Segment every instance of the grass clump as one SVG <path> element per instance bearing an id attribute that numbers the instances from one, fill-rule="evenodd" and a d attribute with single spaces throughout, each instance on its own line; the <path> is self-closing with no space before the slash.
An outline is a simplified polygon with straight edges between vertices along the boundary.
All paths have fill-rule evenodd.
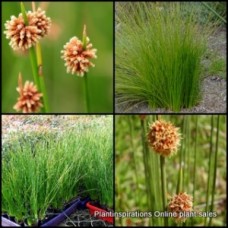
<path id="1" fill-rule="evenodd" d="M 2 212 L 15 217 L 18 222 L 23 222 L 34 225 L 45 218 L 46 212 L 49 207 L 60 209 L 69 201 L 78 195 L 83 196 L 90 196 L 92 199 L 99 200 L 101 203 L 113 208 L 113 177 L 112 128 L 112 117 L 91 117 L 90 121 L 77 120 L 78 124 L 74 127 L 64 129 L 60 132 L 47 132 L 42 129 L 40 132 L 38 130 L 26 132 L 15 132 L 9 137 L 13 139 L 11 144 L 7 141 L 5 141 L 4 151 L 2 163 Z"/>
<path id="2" fill-rule="evenodd" d="M 195 15 L 193 10 L 183 13 L 182 5 L 179 3 L 149 3 L 142 2 L 138 3 L 118 3 L 116 9 L 116 93 L 118 104 L 147 102 L 151 108 L 166 108 L 175 111 L 180 111 L 181 108 L 189 108 L 195 105 L 200 101 L 201 95 L 200 91 L 201 79 L 200 75 L 201 71 L 201 60 L 206 48 L 206 38 L 209 30 L 202 26 L 193 19 Z"/>

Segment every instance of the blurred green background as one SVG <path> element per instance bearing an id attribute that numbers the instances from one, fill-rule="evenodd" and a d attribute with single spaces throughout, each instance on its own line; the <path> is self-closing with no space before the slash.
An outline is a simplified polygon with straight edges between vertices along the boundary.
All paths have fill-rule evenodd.
<path id="1" fill-rule="evenodd" d="M 90 68 L 88 75 L 90 106 L 91 112 L 102 112 L 111 113 L 113 110 L 113 2 L 36 2 L 36 8 L 40 6 L 45 11 L 47 16 L 51 18 L 52 22 L 51 30 L 48 36 L 47 36 L 40 41 L 42 50 L 43 62 L 43 70 L 49 102 L 50 112 L 54 113 L 73 112 L 84 112 L 84 86 L 82 78 L 75 75 L 67 74 L 60 52 L 65 44 L 71 37 L 76 36 L 81 39 L 82 35 L 83 25 L 86 24 L 87 28 L 87 33 L 94 48 L 98 49 L 97 54 L 98 58 L 91 61 L 95 64 L 95 68 Z M 17 85 L 18 73 L 21 72 L 23 77 L 23 83 L 27 80 L 33 81 L 32 70 L 28 53 L 24 53 L 16 52 L 8 45 L 8 41 L 2 31 L 2 113 L 12 113 L 16 111 L 13 108 L 18 96 L 16 89 Z M 20 6 L 19 2 L 2 2 L 2 30 L 5 30 L 5 22 L 10 19 L 11 14 L 17 16 L 20 12 Z M 27 1 L 25 4 L 26 10 L 32 10 L 31 3 Z"/>

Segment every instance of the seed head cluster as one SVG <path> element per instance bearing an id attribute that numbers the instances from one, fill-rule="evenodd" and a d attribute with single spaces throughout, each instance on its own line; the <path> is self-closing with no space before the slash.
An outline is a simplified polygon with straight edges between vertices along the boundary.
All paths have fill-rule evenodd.
<path id="1" fill-rule="evenodd" d="M 42 11 L 39 7 L 35 12 L 28 11 L 26 14 L 28 21 L 27 25 L 21 13 L 17 16 L 19 17 L 11 16 L 10 20 L 6 21 L 5 26 L 6 30 L 4 31 L 4 35 L 5 33 L 7 39 L 10 39 L 9 45 L 15 50 L 20 50 L 24 51 L 28 49 L 37 43 L 39 39 L 40 39 L 46 35 L 47 35 L 51 25 L 51 19 L 46 16 L 45 11 Z"/>
<path id="2" fill-rule="evenodd" d="M 169 211 L 174 213 L 175 211 L 176 217 L 174 217 L 175 221 L 175 222 L 179 223 L 180 222 L 186 222 L 184 221 L 188 218 L 182 216 L 181 213 L 183 214 L 189 212 L 193 211 L 192 210 L 193 203 L 192 196 L 189 195 L 184 192 L 185 193 L 180 192 L 182 193 L 178 193 L 180 194 L 173 196 L 168 205 L 168 209 Z"/>
<path id="3" fill-rule="evenodd" d="M 41 107 L 43 106 L 41 102 L 42 93 L 39 93 L 37 89 L 36 85 L 33 84 L 33 82 L 26 81 L 23 87 L 22 78 L 20 74 L 19 73 L 18 86 L 16 90 L 17 90 L 19 94 L 19 96 L 15 105 L 14 108 L 17 111 L 21 111 L 24 113 L 31 113 L 38 112 Z"/>
<path id="4" fill-rule="evenodd" d="M 92 48 L 92 44 L 90 42 L 89 37 L 85 37 L 85 44 L 79 39 L 76 37 L 72 37 L 74 38 L 71 38 L 69 42 L 68 42 L 64 45 L 64 49 L 61 51 L 62 55 L 62 59 L 66 60 L 65 61 L 65 65 L 67 68 L 67 73 L 77 74 L 78 76 L 83 77 L 86 72 L 88 72 L 89 68 L 90 67 L 94 67 L 95 65 L 89 60 L 97 57 L 96 55 L 97 49 Z"/>
<path id="5" fill-rule="evenodd" d="M 170 156 L 176 153 L 177 150 L 180 145 L 180 137 L 179 128 L 175 127 L 172 123 L 164 121 L 165 120 L 158 120 L 156 121 L 150 125 L 148 135 L 148 140 L 149 144 L 153 149 L 155 152 L 163 156 Z"/>

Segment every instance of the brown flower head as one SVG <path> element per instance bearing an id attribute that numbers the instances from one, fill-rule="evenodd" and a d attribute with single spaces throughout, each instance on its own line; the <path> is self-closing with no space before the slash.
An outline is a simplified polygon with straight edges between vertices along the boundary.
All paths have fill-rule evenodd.
<path id="1" fill-rule="evenodd" d="M 175 215 L 174 218 L 177 223 L 180 222 L 186 222 L 184 221 L 188 218 L 183 216 L 182 217 L 183 213 L 185 213 L 186 214 L 192 211 L 193 201 L 191 196 L 185 193 L 179 193 L 179 194 L 172 197 L 169 203 L 168 208 L 169 211 L 175 213 L 176 217 Z M 180 214 L 182 213 L 182 215 Z"/>
<path id="2" fill-rule="evenodd" d="M 92 48 L 92 44 L 88 41 L 90 41 L 88 37 L 86 36 L 85 32 L 85 28 L 84 26 L 83 41 L 80 40 L 76 37 L 71 38 L 69 42 L 67 42 L 64 46 L 64 50 L 61 51 L 62 55 L 61 58 L 65 60 L 65 65 L 67 68 L 67 73 L 71 72 L 72 74 L 76 74 L 75 73 L 79 76 L 83 77 L 85 72 L 88 72 L 89 68 L 89 67 L 93 67 L 95 66 L 91 61 L 90 63 L 90 59 L 97 58 L 96 54 L 97 50 Z"/>
<path id="3" fill-rule="evenodd" d="M 154 122 L 154 123 L 150 125 L 150 129 L 148 135 L 148 140 L 149 144 L 153 149 L 156 152 L 163 156 L 169 156 L 175 154 L 180 144 L 180 137 L 179 128 L 176 128 L 172 123 L 161 120 L 158 120 Z"/>
<path id="4" fill-rule="evenodd" d="M 38 92 L 37 88 L 33 83 L 33 82 L 26 81 L 24 86 L 23 87 L 21 74 L 19 74 L 18 82 L 18 86 L 16 90 L 19 92 L 19 98 L 17 99 L 17 103 L 15 104 L 14 109 L 17 111 L 21 111 L 24 113 L 31 113 L 39 111 L 40 107 L 42 107 L 43 106 L 41 102 L 41 100 L 42 94 Z"/>
<path id="5" fill-rule="evenodd" d="M 33 12 L 29 11 L 27 12 L 28 24 L 26 24 L 23 17 L 21 13 L 20 13 L 18 17 L 12 16 L 11 15 L 11 20 L 7 21 L 6 21 L 5 25 L 6 31 L 3 32 L 6 34 L 6 39 L 10 39 L 9 45 L 15 50 L 21 50 L 23 51 L 29 48 L 37 43 L 40 38 L 47 34 L 48 31 L 50 27 L 50 18 L 47 18 L 44 11 L 41 11 L 41 9 L 36 10 L 38 11 Z"/>

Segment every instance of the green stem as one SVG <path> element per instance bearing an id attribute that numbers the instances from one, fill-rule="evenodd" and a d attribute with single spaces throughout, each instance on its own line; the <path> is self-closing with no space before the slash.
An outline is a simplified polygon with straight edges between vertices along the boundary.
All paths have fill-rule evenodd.
<path id="1" fill-rule="evenodd" d="M 180 167 L 178 175 L 178 182 L 176 192 L 176 194 L 178 194 L 184 190 L 182 189 L 183 183 L 183 174 L 182 163 L 180 163 Z"/>
<path id="2" fill-rule="evenodd" d="M 208 174 L 207 189 L 206 202 L 206 206 L 205 211 L 206 213 L 209 209 L 209 197 L 211 182 L 211 167 L 212 159 L 213 143 L 213 132 L 214 128 L 213 115 L 211 117 L 211 124 L 210 141 L 210 146 L 209 157 L 209 161 L 208 168 L 209 166 Z M 206 226 L 207 221 L 207 217 L 205 217 L 204 222 L 204 226 Z"/>
<path id="3" fill-rule="evenodd" d="M 185 186 L 185 190 L 188 183 L 186 183 L 186 181 L 187 177 L 186 179 L 187 174 L 186 169 L 186 156 L 187 140 L 187 136 L 188 122 L 186 116 L 184 116 L 184 121 L 183 125 L 185 126 L 183 126 L 184 138 L 182 144 L 183 144 L 182 151 L 182 160 L 183 174 L 183 178 L 182 189 L 183 191 Z"/>
<path id="4" fill-rule="evenodd" d="M 36 49 L 37 65 L 38 77 L 41 91 L 43 95 L 44 107 L 45 112 L 49 112 L 48 98 L 47 94 L 46 89 L 44 78 L 42 67 L 43 66 L 42 61 L 42 56 L 41 47 L 39 43 L 37 43 L 36 45 Z"/>
<path id="5" fill-rule="evenodd" d="M 214 172 L 213 179 L 212 194 L 211 205 L 210 210 L 212 213 L 214 205 L 215 190 L 216 186 L 216 182 L 217 166 L 217 160 L 218 150 L 219 134 L 219 114 L 217 117 L 217 126 L 216 141 L 216 145 L 214 159 Z M 210 217 L 209 222 L 209 226 L 213 225 L 212 224 L 212 217 Z"/>
<path id="6" fill-rule="evenodd" d="M 21 10 L 23 17 L 25 25 L 28 25 L 28 18 L 27 17 L 25 8 L 23 2 L 20 3 Z"/>
<path id="7" fill-rule="evenodd" d="M 198 130 L 198 116 L 196 116 L 195 119 L 195 140 L 194 155 L 194 163 L 193 178 L 193 201 L 195 201 L 195 197 L 196 181 L 196 169 L 197 153 L 197 146 Z M 192 227 L 194 223 L 194 219 L 192 218 L 191 218 L 191 223 Z M 194 206 L 193 204 L 193 208 L 194 210 Z"/>
<path id="8" fill-rule="evenodd" d="M 31 47 L 29 50 L 30 59 L 32 68 L 32 71 L 35 83 L 37 85 L 38 91 L 42 92 L 43 96 L 44 104 L 43 111 L 46 112 L 47 112 L 46 106 L 47 104 L 46 95 L 44 89 L 45 88 L 43 80 L 40 80 L 39 74 L 39 70 L 37 66 L 37 60 L 35 51 L 35 47 Z"/>
<path id="9" fill-rule="evenodd" d="M 86 108 L 86 112 L 90 113 L 88 112 L 90 112 L 89 106 L 90 108 L 89 103 L 89 99 L 88 88 L 88 84 L 87 73 L 85 73 L 84 78 L 84 84 L 85 92 Z M 87 44 L 86 39 L 86 26 L 84 25 L 82 38 L 83 44 L 83 48 L 85 51 L 86 47 L 86 42 Z"/>
<path id="10" fill-rule="evenodd" d="M 39 91 L 40 91 L 40 87 L 38 77 L 37 65 L 37 61 L 34 47 L 32 47 L 29 49 L 29 53 L 32 69 L 32 71 L 35 83 Z M 25 24 L 28 25 L 28 19 L 26 14 L 26 10 L 22 1 L 20 5 L 21 7 L 21 12 L 23 16 Z"/>
<path id="11" fill-rule="evenodd" d="M 39 77 L 39 66 L 42 65 L 42 64 L 41 51 L 39 47 L 40 52 L 36 55 L 36 52 L 35 47 L 31 47 L 29 50 L 29 54 L 32 70 L 34 80 L 35 84 L 37 87 L 38 91 L 40 91 L 43 95 L 44 106 L 43 109 L 44 112 L 47 112 L 48 108 L 47 98 L 44 81 L 43 82 L 43 77 L 40 75 Z M 28 25 L 28 19 L 26 14 L 26 10 L 23 3 L 21 1 L 21 11 L 26 25 Z M 37 45 L 39 45 L 38 43 Z M 41 63 L 39 63 L 40 61 Z"/>
<path id="12" fill-rule="evenodd" d="M 161 171 L 161 175 L 162 183 L 161 181 L 162 191 L 163 207 L 164 213 L 166 210 L 166 206 L 167 200 L 166 193 L 167 195 L 166 188 L 166 179 L 165 164 L 165 158 L 162 156 L 160 156 L 160 161 Z M 164 217 L 164 226 L 168 226 L 168 218 L 166 217 Z"/>
<path id="13" fill-rule="evenodd" d="M 195 193 L 196 177 L 196 167 L 197 155 L 197 151 L 196 153 L 197 149 L 197 145 L 198 131 L 198 116 L 196 116 L 195 123 L 195 132 L 196 132 L 195 136 L 195 140 L 194 155 L 194 164 L 193 179 L 193 201 L 195 197 Z"/>
<path id="14" fill-rule="evenodd" d="M 35 49 L 36 48 L 32 47 L 29 49 L 30 63 L 31 61 L 32 70 L 34 81 L 37 86 L 38 90 L 40 91 L 39 77 L 38 72 L 37 65 L 37 61 L 36 56 Z"/>
<path id="15" fill-rule="evenodd" d="M 89 114 L 90 110 L 89 100 L 88 87 L 88 81 L 87 76 L 88 78 L 87 73 L 85 73 L 84 78 L 84 86 L 85 94 L 85 98 L 86 106 L 85 104 L 86 108 L 86 112 L 88 112 Z"/>
<path id="16" fill-rule="evenodd" d="M 153 195 L 151 185 L 152 185 L 151 182 L 153 180 L 151 176 L 150 166 L 149 163 L 150 159 L 148 147 L 146 139 L 145 130 L 145 120 L 141 120 L 141 136 L 143 148 L 143 156 L 144 168 L 145 178 L 147 197 L 148 207 L 148 211 L 154 211 L 154 204 L 152 203 L 153 197 Z M 152 217 L 149 221 L 149 225 L 151 226 L 154 224 L 154 220 L 155 218 L 153 215 Z"/>
<path id="17" fill-rule="evenodd" d="M 133 130 L 132 116 L 128 116 L 128 121 L 130 133 L 130 143 L 132 152 L 133 166 L 135 174 L 136 180 L 136 188 L 137 186 L 136 194 L 136 198 L 137 206 L 138 208 L 140 204 L 139 187 L 139 181 L 136 162 L 135 150 L 136 152 L 133 140 L 134 139 Z"/>
<path id="18" fill-rule="evenodd" d="M 226 20 L 212 8 L 206 3 L 204 2 L 201 3 L 212 12 L 221 20 L 225 23 L 226 23 Z"/>

